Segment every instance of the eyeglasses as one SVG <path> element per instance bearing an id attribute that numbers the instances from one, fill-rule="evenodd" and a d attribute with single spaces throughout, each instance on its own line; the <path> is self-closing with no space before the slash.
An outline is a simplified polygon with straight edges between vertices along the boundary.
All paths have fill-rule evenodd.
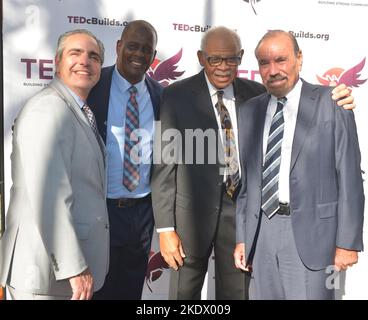
<path id="1" fill-rule="evenodd" d="M 214 66 L 213 67 L 221 65 L 224 60 L 228 66 L 238 66 L 241 62 L 241 58 L 240 56 L 224 57 L 213 56 L 209 56 L 206 58 L 210 66 Z"/>

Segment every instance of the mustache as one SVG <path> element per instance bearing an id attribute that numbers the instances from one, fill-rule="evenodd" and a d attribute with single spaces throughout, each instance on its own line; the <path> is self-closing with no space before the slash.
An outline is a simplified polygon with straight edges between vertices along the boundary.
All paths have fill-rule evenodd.
<path id="1" fill-rule="evenodd" d="M 274 83 L 272 82 L 283 80 L 287 78 L 286 76 L 278 75 L 274 75 L 276 76 L 271 76 L 267 81 L 267 83 Z"/>
<path id="2" fill-rule="evenodd" d="M 223 72 L 215 72 L 215 75 L 218 76 L 231 76 L 231 71 L 227 71 Z"/>

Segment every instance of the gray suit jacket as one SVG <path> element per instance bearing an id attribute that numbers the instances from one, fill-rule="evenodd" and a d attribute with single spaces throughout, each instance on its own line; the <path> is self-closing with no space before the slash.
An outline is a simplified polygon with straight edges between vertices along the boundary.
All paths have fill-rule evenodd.
<path id="1" fill-rule="evenodd" d="M 353 112 L 336 106 L 331 97 L 331 88 L 318 86 L 303 82 L 292 149 L 290 172 L 290 201 L 292 225 L 296 244 L 300 258 L 307 267 L 316 271 L 334 263 L 335 246 L 359 251 L 363 249 L 362 233 L 363 225 L 364 197 L 360 163 L 361 158 Z M 239 112 L 239 138 L 243 185 L 237 201 L 237 242 L 245 242 L 247 261 L 251 256 L 251 249 L 256 250 L 256 232 L 262 219 L 268 219 L 261 211 L 262 168 L 263 150 L 263 131 L 266 112 L 270 96 L 264 94 L 248 102 Z"/>
<path id="2" fill-rule="evenodd" d="M 13 133 L 12 170 L 12 184 L 6 230 L 0 242 L 0 275 L 1 285 L 9 284 L 20 291 L 40 294 L 70 296 L 72 292 L 67 279 L 82 272 L 88 266 L 94 278 L 95 291 L 101 287 L 108 269 L 109 246 L 108 219 L 105 198 L 106 180 L 104 164 L 105 150 L 102 151 L 88 122 L 80 108 L 61 81 L 56 76 L 49 86 L 30 99 L 17 117 Z"/>

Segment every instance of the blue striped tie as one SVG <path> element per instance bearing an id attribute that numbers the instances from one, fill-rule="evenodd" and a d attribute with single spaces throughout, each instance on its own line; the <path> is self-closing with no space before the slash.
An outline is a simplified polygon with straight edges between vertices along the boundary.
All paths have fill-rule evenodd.
<path id="1" fill-rule="evenodd" d="M 272 120 L 268 138 L 266 155 L 263 168 L 262 185 L 262 209 L 268 218 L 271 218 L 276 213 L 279 208 L 279 174 L 281 159 L 281 149 L 284 132 L 284 126 L 283 107 L 288 99 L 284 97 L 277 100 L 277 108 Z"/>
<path id="2" fill-rule="evenodd" d="M 130 191 L 134 191 L 139 184 L 140 177 L 139 172 L 139 138 L 134 130 L 139 129 L 139 114 L 138 105 L 136 99 L 137 89 L 133 86 L 129 87 L 130 97 L 128 101 L 126 110 L 125 131 L 124 161 L 123 164 L 123 185 Z"/>

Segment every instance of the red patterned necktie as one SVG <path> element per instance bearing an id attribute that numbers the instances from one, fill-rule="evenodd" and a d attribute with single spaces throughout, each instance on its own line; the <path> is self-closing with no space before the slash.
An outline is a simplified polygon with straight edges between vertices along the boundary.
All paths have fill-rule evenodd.
<path id="1" fill-rule="evenodd" d="M 123 163 L 123 185 L 130 191 L 135 190 L 139 184 L 140 179 L 139 170 L 139 138 L 134 130 L 139 129 L 139 114 L 138 105 L 136 99 L 137 90 L 135 86 L 131 86 L 129 89 L 130 95 L 127 105 L 126 109 L 125 132 L 124 160 Z"/>

